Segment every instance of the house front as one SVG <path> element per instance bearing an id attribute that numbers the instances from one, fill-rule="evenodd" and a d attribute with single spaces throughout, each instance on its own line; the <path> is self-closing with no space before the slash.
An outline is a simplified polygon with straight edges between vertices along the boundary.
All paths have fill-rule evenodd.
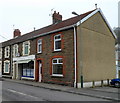
<path id="1" fill-rule="evenodd" d="M 2 59 L 2 75 L 5 77 L 10 77 L 14 79 L 26 79 L 33 80 L 38 82 L 51 83 L 66 85 L 77 87 L 79 88 L 84 87 L 91 87 L 93 80 L 96 84 L 100 84 L 101 79 L 105 84 L 107 79 L 111 79 L 115 77 L 115 36 L 113 32 L 103 14 L 100 9 L 96 9 L 85 13 L 78 16 L 73 17 L 66 20 L 62 20 L 62 15 L 56 12 L 53 13 L 53 24 L 31 32 L 23 35 L 22 36 L 19 29 L 15 29 L 14 33 L 14 38 L 8 41 L 2 43 L 2 49 L 4 52 Z"/>

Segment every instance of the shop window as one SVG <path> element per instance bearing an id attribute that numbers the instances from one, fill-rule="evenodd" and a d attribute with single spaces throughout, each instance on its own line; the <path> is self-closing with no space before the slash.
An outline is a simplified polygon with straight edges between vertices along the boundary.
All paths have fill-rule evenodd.
<path id="1" fill-rule="evenodd" d="M 23 77 L 27 77 L 34 78 L 34 62 L 32 60 L 31 62 L 23 64 L 22 75 Z"/>

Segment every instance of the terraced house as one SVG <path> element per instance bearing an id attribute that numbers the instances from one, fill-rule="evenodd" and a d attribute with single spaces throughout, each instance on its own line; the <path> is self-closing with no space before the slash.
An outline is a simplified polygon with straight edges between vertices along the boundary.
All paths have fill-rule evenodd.
<path id="1" fill-rule="evenodd" d="M 14 79 L 26 79 L 33 80 L 39 82 L 53 83 L 67 85 L 77 87 L 88 87 L 92 86 L 92 81 L 95 81 L 95 85 L 99 85 L 102 79 L 105 84 L 107 79 L 111 79 L 115 77 L 115 36 L 106 19 L 100 9 L 97 9 L 90 11 L 80 15 L 70 18 L 66 20 L 62 20 L 62 15 L 56 12 L 53 13 L 53 24 L 34 31 L 30 32 L 26 34 L 22 35 L 19 29 L 15 29 L 14 33 L 14 38 L 10 40 L 3 42 L 1 47 L 2 53 L 2 58 L 1 62 L 2 74 L 3 77 L 8 77 Z"/>

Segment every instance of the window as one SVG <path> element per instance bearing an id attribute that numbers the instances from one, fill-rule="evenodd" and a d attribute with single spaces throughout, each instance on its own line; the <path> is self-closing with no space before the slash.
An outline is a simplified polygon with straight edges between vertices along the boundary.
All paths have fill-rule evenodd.
<path id="1" fill-rule="evenodd" d="M 38 53 L 42 53 L 42 39 L 39 39 L 37 43 L 37 51 Z"/>
<path id="2" fill-rule="evenodd" d="M 63 76 L 63 59 L 61 58 L 54 58 L 52 61 L 52 75 L 55 76 Z"/>
<path id="3" fill-rule="evenodd" d="M 28 46 L 30 45 L 26 44 L 24 46 L 24 54 L 28 54 Z"/>
<path id="4" fill-rule="evenodd" d="M 9 51 L 10 53 L 9 49 L 10 49 L 8 45 L 6 48 L 5 46 L 5 58 L 9 58 Z"/>
<path id="5" fill-rule="evenodd" d="M 0 78 L 2 75 L 2 61 L 0 61 Z"/>
<path id="6" fill-rule="evenodd" d="M 29 55 L 30 51 L 30 42 L 28 41 L 26 42 L 24 42 L 23 45 L 23 55 Z"/>
<path id="7" fill-rule="evenodd" d="M 31 62 L 23 64 L 22 75 L 24 77 L 34 78 L 34 62 L 32 60 Z"/>
<path id="8" fill-rule="evenodd" d="M 2 48 L 0 48 L 0 60 L 2 57 Z"/>
<path id="9" fill-rule="evenodd" d="M 61 34 L 57 34 L 59 35 L 55 35 L 54 38 L 54 51 L 61 51 Z"/>
<path id="10" fill-rule="evenodd" d="M 18 45 L 16 43 L 13 47 L 13 55 L 14 57 L 18 56 Z"/>
<path id="11" fill-rule="evenodd" d="M 5 61 L 4 64 L 4 73 L 9 73 L 10 63 L 9 61 Z"/>

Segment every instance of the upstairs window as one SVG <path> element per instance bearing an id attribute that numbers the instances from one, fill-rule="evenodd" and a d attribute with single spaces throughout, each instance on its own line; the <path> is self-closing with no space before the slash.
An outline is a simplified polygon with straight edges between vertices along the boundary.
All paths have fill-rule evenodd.
<path id="1" fill-rule="evenodd" d="M 59 35 L 55 35 L 54 38 L 54 51 L 61 51 L 61 34 L 57 34 Z"/>
<path id="2" fill-rule="evenodd" d="M 2 57 L 2 48 L 0 48 L 0 60 Z"/>
<path id="3" fill-rule="evenodd" d="M 18 45 L 16 43 L 13 47 L 13 55 L 14 57 L 18 56 Z"/>
<path id="4" fill-rule="evenodd" d="M 37 42 L 37 53 L 42 53 L 42 39 L 39 39 Z"/>
<path id="5" fill-rule="evenodd" d="M 28 54 L 28 49 L 29 45 L 28 44 L 24 44 L 24 54 Z"/>
<path id="6" fill-rule="evenodd" d="M 23 43 L 23 55 L 29 55 L 30 51 L 30 43 L 31 42 L 27 41 Z"/>
<path id="7" fill-rule="evenodd" d="M 54 58 L 52 61 L 52 76 L 63 76 L 63 59 L 61 58 Z"/>
<path id="8" fill-rule="evenodd" d="M 8 45 L 6 48 L 5 46 L 5 58 L 9 58 L 10 53 L 9 55 L 10 52 L 10 49 Z"/>

